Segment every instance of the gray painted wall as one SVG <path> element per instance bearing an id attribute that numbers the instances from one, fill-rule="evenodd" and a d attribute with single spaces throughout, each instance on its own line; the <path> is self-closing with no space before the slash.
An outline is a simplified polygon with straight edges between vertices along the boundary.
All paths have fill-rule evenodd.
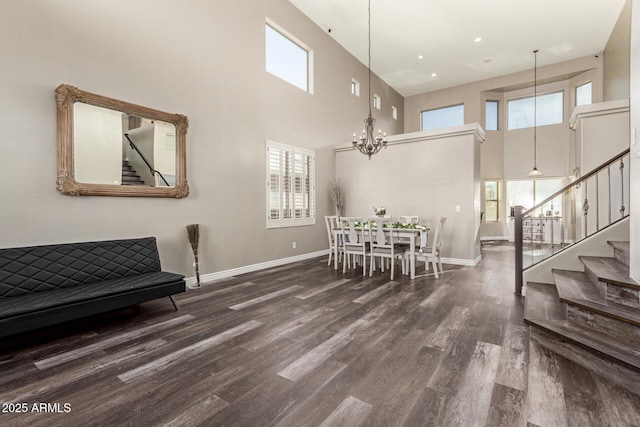
<path id="1" fill-rule="evenodd" d="M 480 174 L 482 180 L 493 179 L 502 179 L 502 190 L 501 223 L 481 223 L 480 236 L 485 238 L 508 237 L 511 224 L 505 217 L 507 195 L 504 180 L 525 178 L 533 165 L 533 128 L 507 131 L 506 112 L 508 100 L 533 95 L 533 69 L 447 89 L 405 98 L 405 132 L 411 132 L 420 129 L 420 111 L 463 103 L 465 104 L 465 123 L 479 122 L 484 125 L 484 100 L 499 100 L 499 131 L 486 131 L 486 140 L 481 146 L 481 159 Z M 575 100 L 574 88 L 588 81 L 593 83 L 593 102 L 600 102 L 602 98 L 602 57 L 590 56 L 571 61 L 538 68 L 538 93 L 564 91 L 564 119 L 562 124 L 537 127 L 538 150 L 537 155 L 538 168 L 548 177 L 567 177 L 574 166 L 574 134 L 569 128 L 569 121 Z"/>
<path id="2" fill-rule="evenodd" d="M 372 208 L 382 206 L 387 207 L 387 214 L 396 219 L 401 215 L 419 215 L 421 224 L 429 225 L 431 239 L 440 217 L 447 217 L 443 238 L 442 255 L 449 262 L 466 265 L 473 265 L 480 255 L 478 232 L 480 213 L 480 148 L 484 133 L 475 123 L 463 126 L 437 131 L 420 132 L 389 137 L 389 147 L 369 159 L 359 152 L 349 149 L 336 151 L 336 175 L 344 184 L 346 196 L 346 216 L 372 217 L 374 213 Z M 460 211 L 456 212 L 456 206 L 460 206 Z"/>
<path id="3" fill-rule="evenodd" d="M 630 106 L 631 112 L 630 116 L 631 128 L 636 130 L 630 133 L 636 137 L 631 139 L 631 157 L 630 182 L 631 186 L 630 197 L 630 238 L 631 242 L 630 255 L 630 265 L 631 275 L 636 281 L 640 283 L 640 135 L 637 134 L 640 130 L 640 116 L 638 113 L 640 110 L 640 0 L 634 0 L 632 27 L 630 65 L 631 63 L 630 77 Z"/>
<path id="4" fill-rule="evenodd" d="M 366 94 L 367 67 L 359 62 L 286 0 L 219 0 L 215 1 L 123 0 L 95 1 L 60 0 L 4 2 L 0 20 L 1 93 L 0 116 L 4 144 L 0 163 L 3 207 L 0 211 L 0 247 L 157 235 L 163 268 L 193 276 L 192 257 L 184 225 L 201 223 L 201 274 L 205 274 L 321 250 L 327 247 L 323 216 L 333 210 L 325 187 L 334 174 L 333 144 L 349 141 L 351 133 L 359 131 L 367 111 L 367 98 L 350 95 L 351 78 L 357 78 Z M 184 114 L 190 119 L 187 140 L 187 177 L 192 191 L 187 199 L 169 199 L 63 196 L 56 191 L 56 115 L 54 89 L 63 82 L 85 90 L 161 110 Z M 266 139 L 317 150 L 317 224 L 313 226 L 266 230 L 265 223 L 265 143 Z M 314 95 L 310 95 L 264 71 L 264 17 L 269 18 L 314 49 Z M 403 98 L 374 76 L 373 91 L 382 96 L 382 111 L 376 117 L 380 126 L 391 134 L 403 132 Z M 399 121 L 391 120 L 391 105 L 399 108 Z"/>
<path id="5" fill-rule="evenodd" d="M 325 186 L 334 175 L 333 145 L 347 142 L 353 132 L 359 131 L 367 111 L 367 97 L 354 98 L 349 91 L 352 77 L 362 82 L 361 93 L 366 93 L 367 69 L 286 0 L 218 0 L 214 2 L 156 0 L 85 2 L 66 0 L 46 2 L 26 1 L 5 2 L 0 19 L 0 56 L 6 59 L 0 69 L 2 96 L 0 119 L 5 143 L 0 161 L 3 207 L 0 211 L 0 247 L 151 235 L 158 236 L 163 267 L 192 276 L 192 258 L 183 226 L 190 223 L 202 223 L 201 270 L 204 274 L 325 249 L 326 241 L 322 220 L 314 226 L 272 230 L 265 229 L 264 144 L 266 139 L 317 150 L 317 218 L 334 211 Z M 187 172 L 192 194 L 184 200 L 61 196 L 55 189 L 56 169 L 54 88 L 64 82 L 89 91 L 162 110 L 188 115 L 190 124 L 187 140 Z M 373 92 L 381 94 L 383 110 L 376 116 L 377 124 L 391 135 L 419 130 L 419 111 L 465 101 L 465 122 L 483 122 L 482 101 L 485 94 L 500 88 L 515 88 L 531 82 L 531 71 L 403 99 L 374 75 Z M 314 49 L 314 95 L 308 94 L 264 72 L 264 25 L 266 16 Z M 602 59 L 590 57 L 540 69 L 540 78 L 588 70 L 594 74 L 594 102 L 602 99 Z M 482 178 L 496 178 L 510 159 L 498 154 L 505 138 L 489 134 L 482 148 Z M 399 108 L 399 121 L 391 120 L 391 105 Z"/>
<path id="6" fill-rule="evenodd" d="M 605 47 L 603 64 L 604 68 L 604 100 L 607 101 L 628 98 L 630 91 L 630 56 L 629 58 L 630 45 L 632 5 L 632 0 L 627 0 L 623 8 Z"/>

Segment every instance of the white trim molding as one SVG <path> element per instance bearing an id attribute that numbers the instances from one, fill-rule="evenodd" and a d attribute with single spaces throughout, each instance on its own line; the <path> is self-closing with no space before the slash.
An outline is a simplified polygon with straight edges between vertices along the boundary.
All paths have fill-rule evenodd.
<path id="1" fill-rule="evenodd" d="M 284 258 L 274 260 L 256 264 L 244 266 L 218 272 L 201 275 L 201 284 L 204 286 L 214 281 L 224 279 L 243 274 L 283 265 L 306 260 L 323 256 L 328 256 L 330 250 L 326 249 L 320 251 Z M 442 262 L 448 264 L 476 267 L 482 256 L 478 256 L 475 260 L 451 258 L 442 258 Z M 197 282 L 195 277 L 185 278 L 188 291 L 190 286 L 194 286 Z"/>
<path id="2" fill-rule="evenodd" d="M 507 241 L 509 240 L 509 236 L 505 236 L 484 236 L 480 237 L 480 241 L 482 242 L 493 241 Z M 513 239 L 510 240 L 513 241 Z"/>
<path id="3" fill-rule="evenodd" d="M 584 118 L 598 116 L 628 112 L 630 111 L 629 103 L 629 99 L 620 99 L 622 100 L 617 100 L 599 103 L 576 106 L 573 111 L 569 122 L 571 130 L 576 130 L 579 121 Z"/>
<path id="4" fill-rule="evenodd" d="M 448 258 L 441 258 L 442 262 L 446 264 L 460 265 L 465 266 L 476 267 L 481 260 L 483 256 L 479 255 L 478 256 L 475 260 L 468 259 Z"/>
<path id="5" fill-rule="evenodd" d="M 482 127 L 477 123 L 471 123 L 458 126 L 451 127 L 427 131 L 422 131 L 396 135 L 391 135 L 387 137 L 387 146 L 391 146 L 399 144 L 421 142 L 429 140 L 438 139 L 468 135 L 472 135 L 481 142 L 484 142 L 486 138 L 486 133 Z M 334 152 L 349 151 L 353 149 L 353 143 L 346 145 L 341 145 L 334 148 Z"/>
<path id="6" fill-rule="evenodd" d="M 292 263 L 306 260 L 322 256 L 328 256 L 329 252 L 329 249 L 289 257 L 273 260 L 251 265 L 243 266 L 227 270 L 201 275 L 201 284 L 205 284 L 212 281 L 228 278 L 238 275 Z M 195 277 L 185 278 L 187 287 L 195 285 L 197 281 Z"/>

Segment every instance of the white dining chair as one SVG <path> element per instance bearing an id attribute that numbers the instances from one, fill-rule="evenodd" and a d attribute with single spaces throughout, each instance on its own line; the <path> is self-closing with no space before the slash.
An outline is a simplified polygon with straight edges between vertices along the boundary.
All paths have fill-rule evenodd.
<path id="1" fill-rule="evenodd" d="M 343 252 L 344 256 L 343 263 L 343 273 L 347 272 L 345 267 L 350 266 L 349 255 L 353 256 L 354 269 L 357 264 L 356 257 L 360 256 L 362 258 L 363 270 L 363 276 L 366 276 L 366 259 L 369 252 L 369 246 L 367 241 L 366 241 L 362 217 L 341 217 L 339 220 L 342 233 L 343 245 Z M 356 223 L 360 225 L 357 230 Z"/>
<path id="2" fill-rule="evenodd" d="M 413 224 L 415 225 L 419 223 L 419 218 L 421 218 L 417 215 L 400 215 L 398 218 L 398 222 L 402 223 L 403 224 Z M 405 250 L 410 244 L 409 239 L 405 238 L 400 238 L 399 243 L 405 246 Z"/>
<path id="3" fill-rule="evenodd" d="M 418 224 L 420 219 L 419 215 L 400 215 L 399 218 L 399 222 L 405 224 Z"/>
<path id="4" fill-rule="evenodd" d="M 421 253 L 425 258 L 425 270 L 428 271 L 430 261 L 433 265 L 435 278 L 439 278 L 438 271 L 438 267 L 441 274 L 444 273 L 441 260 L 441 249 L 443 232 L 446 221 L 446 217 L 441 217 L 435 231 L 432 245 L 420 249 L 419 253 Z"/>
<path id="5" fill-rule="evenodd" d="M 338 220 L 338 216 L 332 215 L 334 216 L 325 216 L 325 222 L 329 244 L 329 252 L 328 265 L 330 267 L 333 256 L 333 254 L 337 252 L 338 256 L 337 255 L 334 261 L 336 268 L 343 251 L 342 242 L 342 232 L 336 234 L 335 230 L 339 227 Z"/>
<path id="6" fill-rule="evenodd" d="M 370 254 L 371 258 L 369 275 L 373 277 L 373 271 L 375 268 L 376 258 L 380 258 L 380 265 L 383 272 L 384 270 L 384 263 L 385 259 L 391 260 L 390 273 L 390 280 L 393 280 L 395 263 L 396 258 L 400 259 L 404 274 L 404 247 L 397 243 L 392 228 L 392 219 L 380 218 L 370 218 L 368 231 L 369 235 L 370 249 Z M 375 223 L 375 227 L 371 226 Z"/>
<path id="7" fill-rule="evenodd" d="M 429 271 L 429 263 L 433 264 L 435 279 L 439 278 L 439 273 L 442 274 L 444 273 L 441 260 L 441 249 L 443 232 L 447 217 L 441 217 L 436 228 L 433 239 L 432 244 L 428 246 L 421 246 L 419 250 L 416 253 L 416 258 L 421 256 L 424 257 L 425 267 L 425 271 Z M 407 256 L 407 262 L 409 254 L 407 250 L 406 254 Z"/>

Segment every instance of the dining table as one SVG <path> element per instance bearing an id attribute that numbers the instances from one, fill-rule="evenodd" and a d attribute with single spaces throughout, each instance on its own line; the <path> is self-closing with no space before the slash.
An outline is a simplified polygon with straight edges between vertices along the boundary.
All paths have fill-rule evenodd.
<path id="1" fill-rule="evenodd" d="M 390 229 L 395 237 L 408 241 L 409 245 L 409 274 L 411 279 L 415 279 L 416 253 L 422 246 L 428 246 L 428 236 L 429 228 L 423 226 L 413 227 L 414 228 L 404 227 L 394 227 Z M 338 270 L 339 245 L 336 244 L 334 250 L 334 269 Z M 334 237 L 334 241 L 338 242 L 342 231 L 341 227 L 336 227 L 333 229 Z M 357 232 L 363 231 L 362 227 L 354 227 Z M 369 228 L 365 225 L 364 230 Z M 419 241 L 418 245 L 415 244 Z"/>

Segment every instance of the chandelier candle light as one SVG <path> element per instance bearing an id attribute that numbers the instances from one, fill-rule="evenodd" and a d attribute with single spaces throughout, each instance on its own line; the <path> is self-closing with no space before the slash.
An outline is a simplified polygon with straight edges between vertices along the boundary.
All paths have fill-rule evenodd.
<path id="1" fill-rule="evenodd" d="M 386 134 L 379 130 L 375 136 L 374 131 L 375 119 L 373 119 L 371 111 L 371 104 L 372 100 L 371 95 L 371 18 L 370 5 L 371 1 L 369 0 L 368 5 L 368 63 L 369 95 L 368 99 L 369 109 L 368 117 L 364 120 L 365 126 L 359 138 L 353 133 L 353 149 L 357 148 L 362 153 L 368 155 L 370 160 L 372 155 L 378 153 L 382 147 L 387 148 Z"/>

